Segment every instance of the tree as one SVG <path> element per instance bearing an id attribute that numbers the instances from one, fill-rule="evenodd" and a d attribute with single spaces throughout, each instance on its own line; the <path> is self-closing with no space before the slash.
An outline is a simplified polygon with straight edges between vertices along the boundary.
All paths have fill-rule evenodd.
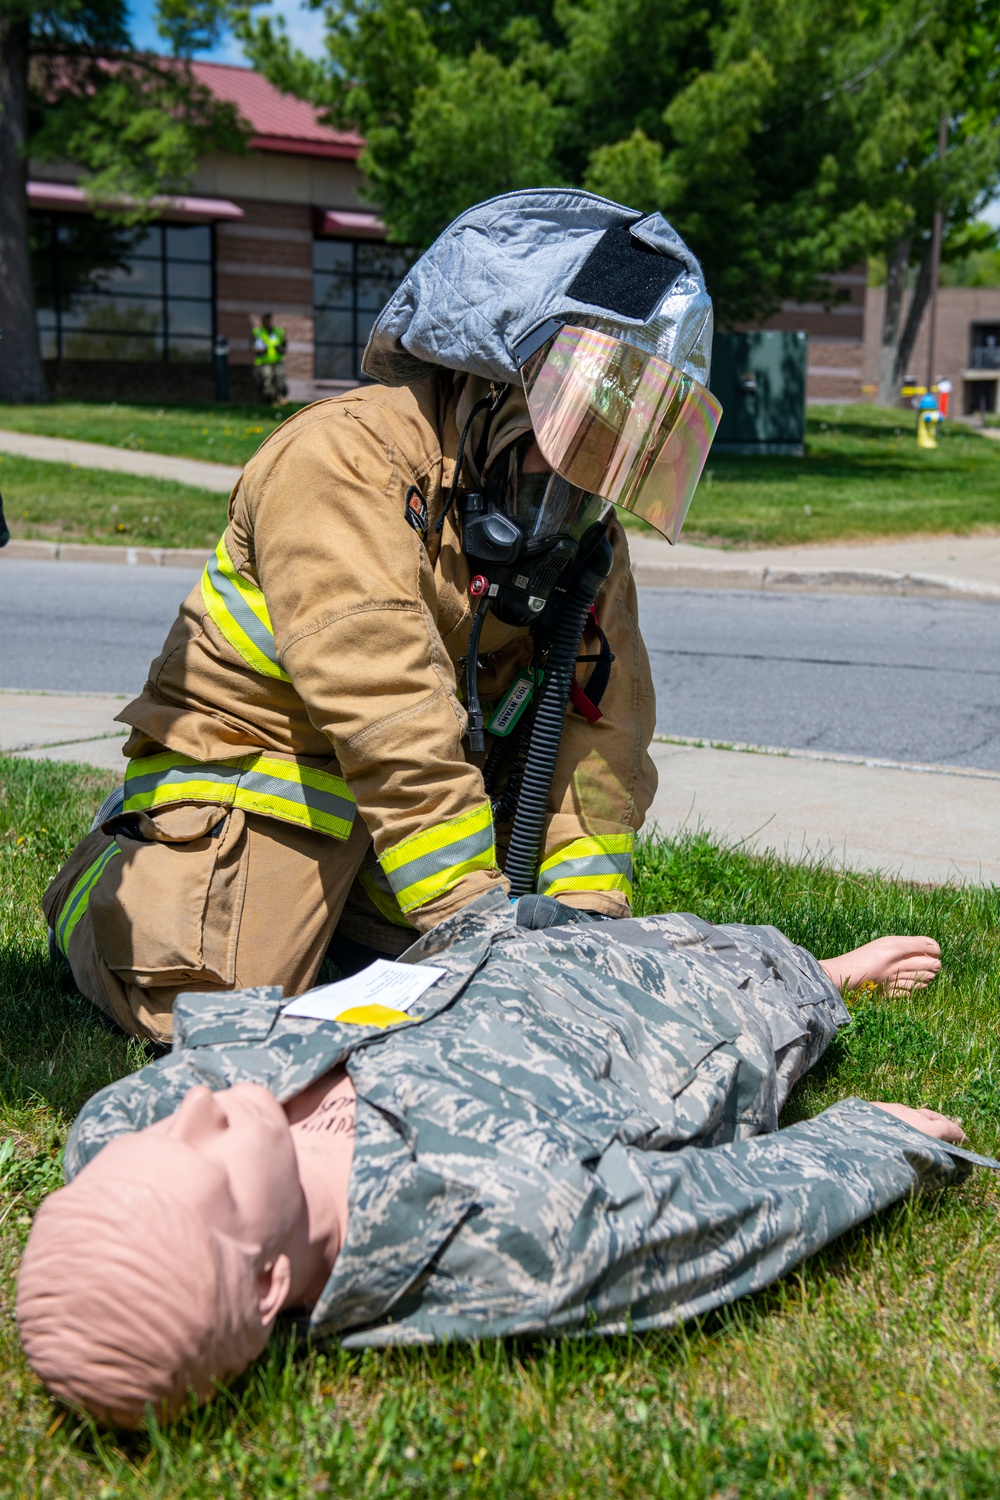
<path id="1" fill-rule="evenodd" d="M 824 276 L 871 255 L 885 259 L 887 290 L 881 339 L 880 396 L 892 402 L 913 347 L 931 285 L 931 230 L 939 203 L 956 246 L 994 189 L 1000 170 L 997 10 L 994 0 L 897 0 L 882 5 L 775 0 L 767 7 L 741 0 L 713 35 L 711 64 L 670 100 L 663 114 L 668 135 L 651 139 L 644 130 L 591 154 L 586 185 L 614 196 L 628 190 L 643 195 L 638 206 L 661 207 L 702 257 L 708 283 L 723 321 L 749 321 L 767 315 L 782 297 L 829 299 Z M 941 118 L 950 121 L 950 150 L 939 162 L 937 144 Z M 907 317 L 902 318 L 905 288 L 913 265 L 919 267 Z"/>
<path id="2" fill-rule="evenodd" d="M 314 0 L 327 19 L 328 59 L 315 63 L 296 56 L 281 31 L 248 7 L 238 13 L 237 26 L 252 59 L 275 81 L 313 99 L 366 137 L 361 163 L 393 237 L 423 246 L 469 202 L 520 184 L 577 183 L 647 211 L 661 209 L 700 255 L 721 324 L 760 320 L 785 299 L 832 301 L 829 275 L 872 255 L 885 259 L 889 280 L 883 341 L 886 390 L 912 347 L 930 282 L 929 243 L 936 205 L 944 207 L 949 242 L 957 245 L 1000 177 L 999 0 L 769 0 L 516 0 L 512 10 L 486 0 Z M 937 137 L 942 114 L 951 122 L 948 155 L 937 161 Z M 914 265 L 919 268 L 908 319 L 902 320 L 903 289 Z"/>
<path id="3" fill-rule="evenodd" d="M 187 183 L 200 155 L 216 144 L 239 150 L 246 136 L 231 106 L 220 105 L 196 83 L 183 55 L 169 61 L 136 53 L 130 46 L 125 0 L 0 0 L 0 329 L 0 401 L 42 401 L 48 396 L 37 337 L 31 269 L 26 189 L 27 159 L 66 158 L 85 168 L 84 185 L 99 215 L 124 225 L 155 216 L 157 196 L 178 191 Z M 200 15 L 184 0 L 167 0 L 161 29 L 177 50 L 199 45 L 220 20 L 218 9 L 205 1 Z"/>

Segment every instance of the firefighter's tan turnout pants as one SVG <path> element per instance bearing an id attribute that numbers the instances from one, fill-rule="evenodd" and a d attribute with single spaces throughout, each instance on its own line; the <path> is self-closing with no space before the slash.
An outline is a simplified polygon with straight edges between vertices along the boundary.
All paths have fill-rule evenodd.
<path id="1" fill-rule="evenodd" d="M 96 830 L 82 840 L 44 895 L 44 912 L 82 993 L 101 1011 L 130 1034 L 160 1042 L 171 1041 L 173 1001 L 181 990 L 208 990 L 277 983 L 291 997 L 313 984 L 335 927 L 354 939 L 396 954 L 418 936 L 414 929 L 384 923 L 355 882 L 372 844 L 360 818 L 345 841 L 237 808 L 188 804 L 132 816 L 127 824 L 142 836 L 132 838 L 119 820 L 117 833 Z"/>

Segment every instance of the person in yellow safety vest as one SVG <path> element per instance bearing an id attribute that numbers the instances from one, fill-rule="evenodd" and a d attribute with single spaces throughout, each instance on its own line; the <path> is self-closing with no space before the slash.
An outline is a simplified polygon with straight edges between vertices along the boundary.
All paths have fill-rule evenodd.
<path id="1" fill-rule="evenodd" d="M 333 940 L 342 968 L 380 954 L 392 956 L 487 890 L 544 895 L 599 919 L 630 914 L 633 844 L 656 789 L 649 751 L 656 708 L 624 533 L 613 507 L 632 510 L 676 541 L 721 412 L 706 388 L 713 319 L 698 262 L 666 222 L 578 190 L 532 190 L 505 195 L 464 213 L 414 265 L 374 325 L 362 366 L 373 382 L 300 411 L 265 440 L 232 493 L 227 529 L 170 631 L 142 692 L 118 717 L 130 727 L 124 787 L 110 797 L 42 900 L 53 940 L 84 995 L 128 1032 L 163 1042 L 170 1037 L 177 993 L 280 983 L 289 997 L 310 987 Z"/>
<path id="2" fill-rule="evenodd" d="M 254 355 L 255 375 L 261 400 L 268 404 L 282 403 L 287 397 L 287 384 L 284 371 L 284 363 L 286 351 L 286 336 L 284 328 L 273 326 L 273 314 L 268 312 L 263 315 L 261 323 L 253 327 L 252 336 Z"/>

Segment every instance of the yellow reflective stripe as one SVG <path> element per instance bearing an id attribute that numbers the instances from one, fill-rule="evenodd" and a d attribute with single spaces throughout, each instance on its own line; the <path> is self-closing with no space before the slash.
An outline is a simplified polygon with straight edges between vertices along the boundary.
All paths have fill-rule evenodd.
<path id="1" fill-rule="evenodd" d="M 555 851 L 541 864 L 536 885 L 537 893 L 551 896 L 571 890 L 620 891 L 631 900 L 632 888 L 634 832 L 622 834 L 586 837 L 575 840 Z"/>
<path id="2" fill-rule="evenodd" d="M 387 878 L 376 860 L 362 866 L 357 878 L 362 889 L 380 914 L 389 922 L 413 932 L 415 929 L 402 912 Z"/>
<path id="3" fill-rule="evenodd" d="M 384 1027 L 418 1019 L 405 1012 L 375 1004 L 359 1006 L 345 1011 L 336 1017 L 338 1023 L 354 1025 L 375 1025 Z"/>
<path id="4" fill-rule="evenodd" d="M 113 857 L 122 853 L 116 842 L 112 842 L 76 881 L 64 905 L 56 924 L 55 932 L 57 945 L 63 956 L 68 958 L 68 946 L 76 926 L 87 910 L 92 889 Z"/>
<path id="5" fill-rule="evenodd" d="M 491 807 L 488 801 L 479 807 L 410 837 L 381 855 L 380 864 L 395 894 L 400 908 L 404 913 L 425 904 L 450 889 L 470 872 L 497 869 Z"/>
<path id="6" fill-rule="evenodd" d="M 631 901 L 632 883 L 625 875 L 618 873 L 606 873 L 597 875 L 576 874 L 554 879 L 538 890 L 538 895 L 555 896 L 562 892 L 581 891 L 620 891 Z"/>
<path id="7" fill-rule="evenodd" d="M 255 672 L 273 678 L 290 681 L 289 675 L 282 669 L 276 655 L 273 632 L 263 592 L 255 585 L 242 577 L 235 567 L 228 553 L 223 536 L 204 570 L 201 581 L 201 593 L 207 611 L 226 640 Z"/>
<path id="8" fill-rule="evenodd" d="M 341 839 L 349 838 L 357 806 L 344 779 L 324 770 L 258 753 L 225 761 L 201 763 L 170 751 L 129 761 L 126 771 L 124 812 L 134 812 L 190 800 L 238 807 Z"/>

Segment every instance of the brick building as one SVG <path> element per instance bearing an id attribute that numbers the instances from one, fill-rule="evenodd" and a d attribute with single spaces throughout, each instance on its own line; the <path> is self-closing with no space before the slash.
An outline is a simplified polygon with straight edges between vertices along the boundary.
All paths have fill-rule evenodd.
<path id="1" fill-rule="evenodd" d="M 252 69 L 195 62 L 195 75 L 220 98 L 235 104 L 251 130 L 247 154 L 216 153 L 202 160 L 189 193 L 168 203 L 157 222 L 132 231 L 110 229 L 91 214 L 71 163 L 29 167 L 29 188 L 37 289 L 39 334 L 53 394 L 162 399 L 214 396 L 213 343 L 220 334 L 228 339 L 232 398 L 253 399 L 251 325 L 269 310 L 288 334 L 287 372 L 291 397 L 302 400 L 355 383 L 371 322 L 409 263 L 404 252 L 386 245 L 383 224 L 359 196 L 361 139 L 321 124 L 310 104 L 282 94 Z"/>
<path id="2" fill-rule="evenodd" d="M 937 301 L 934 380 L 948 378 L 952 384 L 950 414 L 961 416 L 1000 411 L 1000 288 L 940 288 Z M 864 384 L 873 387 L 877 380 L 878 356 L 885 292 L 883 287 L 868 288 L 865 318 Z M 924 314 L 908 372 L 922 385 L 926 380 L 929 316 Z"/>
<path id="3" fill-rule="evenodd" d="M 866 319 L 866 274 L 864 265 L 830 277 L 832 305 L 786 301 L 772 318 L 756 326 L 766 330 L 803 331 L 808 335 L 806 397 L 808 402 L 859 401 L 864 377 L 864 362 Z"/>

